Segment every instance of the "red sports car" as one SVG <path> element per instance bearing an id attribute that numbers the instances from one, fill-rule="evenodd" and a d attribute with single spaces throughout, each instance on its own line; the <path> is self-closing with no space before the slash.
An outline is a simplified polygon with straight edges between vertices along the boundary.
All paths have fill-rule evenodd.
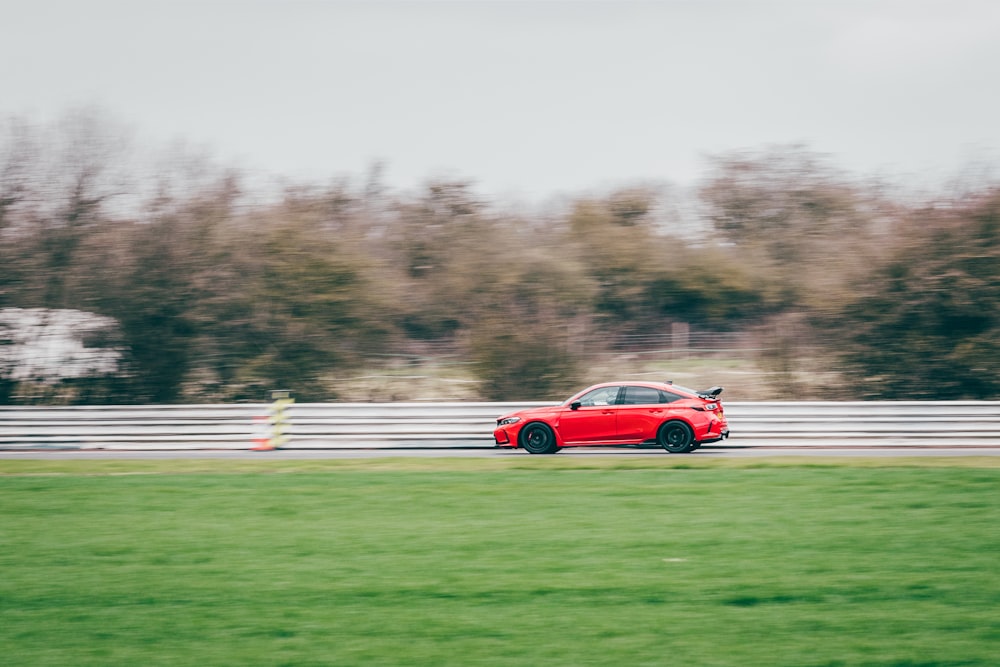
<path id="1" fill-rule="evenodd" d="M 612 382 L 592 386 L 576 394 L 560 405 L 522 410 L 499 418 L 494 433 L 496 444 L 501 447 L 521 447 L 533 454 L 550 454 L 569 446 L 658 444 L 671 453 L 687 453 L 703 444 L 729 438 L 729 428 L 719 398 L 723 387 L 716 387 L 703 391 L 695 391 L 671 383 L 639 382 Z"/>

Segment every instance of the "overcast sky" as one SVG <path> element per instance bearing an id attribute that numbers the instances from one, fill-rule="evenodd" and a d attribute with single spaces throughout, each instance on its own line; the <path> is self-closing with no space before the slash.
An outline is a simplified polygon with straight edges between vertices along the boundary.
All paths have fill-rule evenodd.
<path id="1" fill-rule="evenodd" d="M 0 0 L 0 113 L 47 123 L 73 107 L 96 106 L 134 128 L 141 142 L 185 141 L 210 148 L 223 163 L 321 181 L 344 174 L 362 176 L 376 160 L 384 163 L 388 184 L 406 189 L 436 175 L 473 179 L 483 191 L 537 196 L 649 180 L 690 184 L 706 171 L 705 155 L 796 142 L 833 157 L 835 163 L 853 172 L 902 174 L 921 178 L 950 175 L 971 163 L 1000 161 L 1000 0 L 707 0 L 646 2 L 500 1 L 429 2 L 253 0 Z"/>

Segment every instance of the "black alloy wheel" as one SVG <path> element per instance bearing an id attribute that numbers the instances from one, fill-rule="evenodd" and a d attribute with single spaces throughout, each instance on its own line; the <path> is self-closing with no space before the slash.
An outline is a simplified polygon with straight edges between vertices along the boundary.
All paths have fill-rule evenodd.
<path id="1" fill-rule="evenodd" d="M 669 452 L 674 453 L 687 453 L 693 450 L 696 446 L 693 441 L 694 437 L 693 431 L 686 423 L 679 421 L 669 421 L 662 425 L 659 430 L 657 440 L 660 446 Z"/>
<path id="2" fill-rule="evenodd" d="M 523 447 L 531 454 L 550 454 L 555 453 L 558 449 L 555 437 L 552 429 L 545 424 L 541 423 L 533 423 L 525 426 L 520 435 Z"/>

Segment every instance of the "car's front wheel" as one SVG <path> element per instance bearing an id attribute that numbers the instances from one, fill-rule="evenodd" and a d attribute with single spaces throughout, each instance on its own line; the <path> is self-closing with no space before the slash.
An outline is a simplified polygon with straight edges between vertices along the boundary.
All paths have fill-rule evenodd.
<path id="1" fill-rule="evenodd" d="M 679 421 L 670 421 L 663 424 L 658 431 L 657 443 L 670 453 L 686 453 L 692 451 L 695 447 L 693 430 L 686 423 Z"/>
<path id="2" fill-rule="evenodd" d="M 530 454 L 551 454 L 556 452 L 559 448 L 556 442 L 555 436 L 551 428 L 545 424 L 541 423 L 533 423 L 527 425 L 522 429 L 521 436 L 522 445 Z"/>

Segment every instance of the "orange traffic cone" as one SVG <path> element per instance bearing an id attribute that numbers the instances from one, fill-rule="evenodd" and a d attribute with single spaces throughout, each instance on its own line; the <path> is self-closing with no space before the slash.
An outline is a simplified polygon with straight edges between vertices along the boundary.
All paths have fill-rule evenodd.
<path id="1" fill-rule="evenodd" d="M 270 440 L 270 422 L 268 416 L 255 416 L 253 419 L 253 439 L 254 445 L 250 450 L 257 451 L 266 451 L 275 449 Z"/>

